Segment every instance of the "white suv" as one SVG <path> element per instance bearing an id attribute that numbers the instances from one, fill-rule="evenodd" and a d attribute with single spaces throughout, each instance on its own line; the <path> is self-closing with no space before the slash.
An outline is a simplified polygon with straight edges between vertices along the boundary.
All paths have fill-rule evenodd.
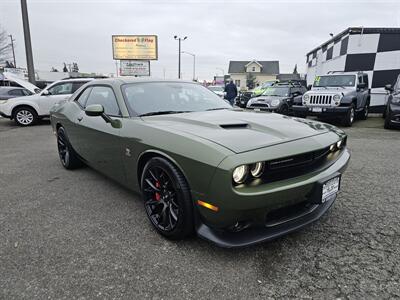
<path id="1" fill-rule="evenodd" d="M 50 110 L 54 105 L 68 99 L 79 87 L 94 79 L 88 78 L 77 78 L 75 79 L 67 79 L 58 81 L 53 83 L 37 94 L 29 96 L 12 98 L 7 100 L 0 100 L 0 115 L 6 118 L 13 119 L 19 126 L 27 126 L 35 124 L 40 119 L 49 116 Z"/>

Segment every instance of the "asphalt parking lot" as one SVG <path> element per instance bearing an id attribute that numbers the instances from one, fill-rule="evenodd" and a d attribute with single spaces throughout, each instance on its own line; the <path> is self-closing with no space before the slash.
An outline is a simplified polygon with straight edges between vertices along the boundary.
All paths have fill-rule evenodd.
<path id="1" fill-rule="evenodd" d="M 165 240 L 154 231 L 147 220 L 139 197 L 87 167 L 73 172 L 64 170 L 59 162 L 56 149 L 56 141 L 48 122 L 29 128 L 16 127 L 11 121 L 0 118 L 0 299 L 94 299 L 144 299 L 236 298 L 248 299 L 291 298 L 340 299 L 400 298 L 400 131 L 384 130 L 382 118 L 371 118 L 366 121 L 360 121 L 346 131 L 349 136 L 348 145 L 352 152 L 352 159 L 343 179 L 341 193 L 332 209 L 319 221 L 301 231 L 271 242 L 244 249 L 221 249 L 197 238 L 176 242 Z"/>

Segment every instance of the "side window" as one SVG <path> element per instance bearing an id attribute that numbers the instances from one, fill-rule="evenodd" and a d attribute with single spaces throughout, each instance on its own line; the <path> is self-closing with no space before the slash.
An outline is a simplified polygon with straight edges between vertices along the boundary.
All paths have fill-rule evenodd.
<path id="1" fill-rule="evenodd" d="M 86 101 L 88 97 L 89 96 L 92 89 L 93 88 L 89 87 L 85 89 L 79 96 L 75 101 L 77 101 L 81 107 L 85 107 Z"/>
<path id="2" fill-rule="evenodd" d="M 363 81 L 366 85 L 367 89 L 369 87 L 368 76 L 367 74 L 363 74 Z"/>
<path id="3" fill-rule="evenodd" d="M 15 90 L 11 90 L 7 93 L 10 95 L 17 96 L 25 96 L 22 91 L 21 89 L 13 89 Z"/>
<path id="4" fill-rule="evenodd" d="M 120 116 L 120 111 L 113 91 L 111 87 L 101 86 L 97 86 L 93 87 L 91 92 L 87 100 L 85 107 L 89 105 L 95 104 L 99 104 L 103 105 L 104 109 L 104 111 L 107 115 L 114 116 Z"/>
<path id="5" fill-rule="evenodd" d="M 24 95 L 28 96 L 29 95 L 33 95 L 33 93 L 26 89 L 21 90 L 23 91 Z"/>
<path id="6" fill-rule="evenodd" d="M 72 88 L 73 84 L 71 82 L 68 82 L 64 83 L 60 83 L 55 85 L 48 89 L 51 95 L 61 95 L 72 94 Z"/>
<path id="7" fill-rule="evenodd" d="M 83 85 L 87 83 L 88 82 L 73 82 L 72 90 L 72 94 L 73 93 L 77 90 Z"/>

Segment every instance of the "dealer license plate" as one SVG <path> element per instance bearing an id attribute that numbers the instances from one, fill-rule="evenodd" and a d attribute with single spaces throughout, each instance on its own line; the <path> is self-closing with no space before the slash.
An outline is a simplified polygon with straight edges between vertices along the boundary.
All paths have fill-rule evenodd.
<path id="1" fill-rule="evenodd" d="M 322 112 L 322 107 L 313 107 L 312 110 L 314 112 Z"/>
<path id="2" fill-rule="evenodd" d="M 336 195 L 339 190 L 340 182 L 340 176 L 333 178 L 323 184 L 322 191 L 322 200 L 321 202 L 323 203 L 331 199 Z"/>

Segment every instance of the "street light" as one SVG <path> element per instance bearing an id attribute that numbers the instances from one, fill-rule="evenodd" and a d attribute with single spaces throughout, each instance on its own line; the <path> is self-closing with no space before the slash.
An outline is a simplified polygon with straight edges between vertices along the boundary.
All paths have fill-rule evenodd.
<path id="1" fill-rule="evenodd" d="M 11 41 L 12 52 L 13 56 L 14 68 L 17 68 L 16 63 L 15 52 L 14 47 L 14 43 L 15 39 L 12 38 L 14 37 L 10 34 L 9 36 Z"/>
<path id="2" fill-rule="evenodd" d="M 178 62 L 178 77 L 180 80 L 181 76 L 181 41 L 183 41 L 187 39 L 187 36 L 183 37 L 185 38 L 178 37 L 176 34 L 174 37 L 175 40 L 178 40 L 179 44 Z"/>
<path id="3" fill-rule="evenodd" d="M 193 57 L 193 81 L 196 81 L 195 68 L 196 59 L 194 58 L 196 57 L 195 54 L 189 52 L 183 51 L 182 52 L 182 53 L 190 55 Z"/>
<path id="4" fill-rule="evenodd" d="M 21 0 L 21 8 L 22 14 L 23 28 L 24 34 L 25 48 L 27 64 L 29 82 L 33 84 L 35 84 L 35 76 L 33 58 L 31 40 L 29 24 L 27 6 L 26 0 Z"/>

